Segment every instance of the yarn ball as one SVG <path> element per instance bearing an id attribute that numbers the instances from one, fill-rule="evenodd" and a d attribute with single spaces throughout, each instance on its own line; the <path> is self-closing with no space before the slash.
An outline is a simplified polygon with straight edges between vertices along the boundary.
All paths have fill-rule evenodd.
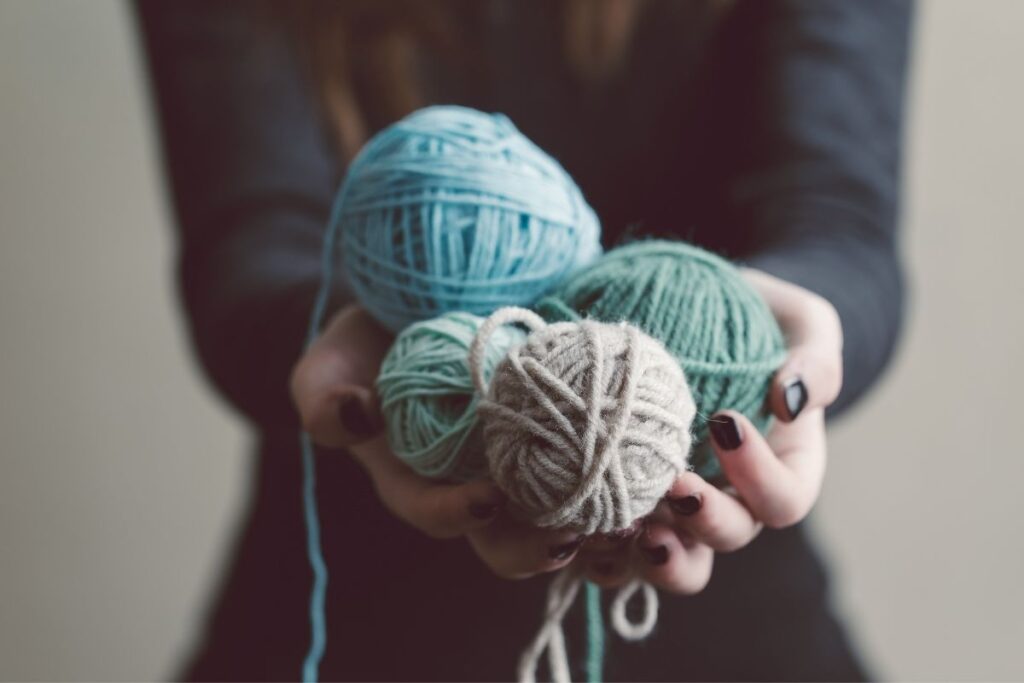
<path id="1" fill-rule="evenodd" d="M 430 477 L 469 480 L 487 473 L 477 416 L 477 401 L 468 363 L 469 348 L 484 319 L 471 314 L 456 312 L 411 325 L 399 334 L 383 361 L 376 384 L 390 446 L 394 453 L 419 474 Z M 494 368 L 512 346 L 522 343 L 526 335 L 519 327 L 504 327 L 495 331 L 483 357 L 484 375 L 489 378 Z"/>
<path id="2" fill-rule="evenodd" d="M 484 426 L 485 452 L 494 481 L 526 519 L 537 526 L 572 529 L 586 534 L 624 529 L 651 512 L 686 466 L 691 443 L 690 427 L 696 408 L 682 370 L 662 344 L 631 325 L 587 321 L 546 325 L 537 315 L 522 309 L 500 309 L 482 327 L 472 348 L 471 365 L 482 398 L 478 407 Z M 479 372 L 477 360 L 492 329 L 508 322 L 527 323 L 534 331 L 498 364 L 488 387 Z"/>
<path id="3" fill-rule="evenodd" d="M 614 249 L 564 282 L 536 306 L 539 313 L 549 321 L 576 320 L 582 317 L 606 322 L 627 321 L 662 342 L 682 367 L 699 410 L 694 425 L 695 450 L 691 461 L 696 471 L 706 478 L 715 478 L 721 470 L 707 439 L 709 417 L 719 410 L 732 409 L 744 414 L 763 432 L 772 422 L 766 399 L 773 375 L 787 356 L 783 334 L 766 304 L 733 264 L 707 251 L 685 243 L 655 240 L 638 242 Z"/>
<path id="4" fill-rule="evenodd" d="M 520 133 L 507 117 L 454 106 L 436 106 L 419 110 L 378 133 L 366 145 L 351 166 L 336 201 L 331 224 L 340 228 L 343 261 L 351 286 L 364 308 L 394 333 L 413 323 L 456 310 L 485 315 L 505 305 L 529 305 L 575 270 L 600 255 L 600 223 L 573 180 L 556 161 Z"/>

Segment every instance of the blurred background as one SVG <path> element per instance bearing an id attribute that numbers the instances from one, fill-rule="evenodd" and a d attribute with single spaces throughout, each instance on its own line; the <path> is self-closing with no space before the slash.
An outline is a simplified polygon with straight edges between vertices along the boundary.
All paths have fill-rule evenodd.
<path id="1" fill-rule="evenodd" d="M 3 0 L 0 4 L 0 680 L 166 679 L 194 636 L 239 512 L 246 503 L 246 429 L 204 385 L 186 343 L 173 289 L 174 242 L 131 8 L 121 3 Z M 913 299 L 901 349 L 887 377 L 864 405 L 832 429 L 830 474 L 812 525 L 833 560 L 837 598 L 869 660 L 884 678 L 903 680 L 1024 680 L 1024 494 L 1024 450 L 1015 434 L 1024 404 L 1024 281 L 1021 277 L 1024 152 L 1023 40 L 1024 1 L 992 0 L 980 3 L 922 0 L 919 15 L 908 134 L 904 246 Z"/>

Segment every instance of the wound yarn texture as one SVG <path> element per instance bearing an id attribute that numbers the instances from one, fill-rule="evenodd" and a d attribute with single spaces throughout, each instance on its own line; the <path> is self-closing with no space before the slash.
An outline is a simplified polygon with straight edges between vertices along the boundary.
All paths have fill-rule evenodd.
<path id="1" fill-rule="evenodd" d="M 782 332 L 764 301 L 733 265 L 707 251 L 686 243 L 655 240 L 636 242 L 613 250 L 566 280 L 535 307 L 546 320 L 557 321 L 588 319 L 609 322 L 626 321 L 659 341 L 680 364 L 697 405 L 698 414 L 694 424 L 695 447 L 691 464 L 705 478 L 715 477 L 721 472 L 712 450 L 707 446 L 707 419 L 718 410 L 731 409 L 745 414 L 763 432 L 772 420 L 766 404 L 772 376 L 785 359 L 786 352 Z"/>
<path id="2" fill-rule="evenodd" d="M 351 286 L 366 310 L 394 333 L 415 322 L 457 310 L 485 316 L 503 305 L 531 305 L 550 288 L 601 254 L 599 221 L 573 180 L 554 159 L 521 134 L 507 117 L 455 106 L 438 106 L 422 109 L 381 131 L 368 142 L 350 168 L 340 193 L 343 198 L 334 219 L 341 228 L 341 253 Z"/>
<path id="3" fill-rule="evenodd" d="M 477 415 L 477 400 L 469 366 L 469 349 L 484 319 L 468 313 L 455 312 L 411 325 L 399 334 L 383 361 L 376 385 L 390 445 L 395 454 L 415 471 L 423 476 L 463 481 L 486 475 L 487 469 Z M 518 327 L 506 326 L 494 331 L 482 360 L 485 379 L 489 379 L 494 369 L 512 346 L 522 343 L 527 335 Z"/>
<path id="4" fill-rule="evenodd" d="M 622 530 L 651 512 L 686 466 L 691 444 L 690 428 L 696 409 L 682 370 L 662 344 L 631 325 L 587 321 L 546 325 L 534 312 L 508 307 L 493 314 L 480 329 L 471 351 L 470 363 L 481 398 L 479 412 L 483 421 L 485 452 L 494 481 L 533 524 L 541 527 L 573 529 L 585 534 Z M 483 359 L 488 340 L 496 329 L 508 323 L 522 323 L 533 329 L 523 345 L 513 347 L 497 367 L 488 385 L 483 376 Z"/>

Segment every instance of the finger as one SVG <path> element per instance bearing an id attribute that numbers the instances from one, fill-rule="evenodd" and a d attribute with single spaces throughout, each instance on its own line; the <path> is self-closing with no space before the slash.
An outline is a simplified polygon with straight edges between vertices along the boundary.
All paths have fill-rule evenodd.
<path id="1" fill-rule="evenodd" d="M 825 456 L 823 412 L 820 408 L 806 415 L 805 419 L 776 428 L 783 433 L 779 441 L 780 455 L 776 455 L 765 439 L 743 415 L 733 411 L 723 411 L 713 416 L 709 422 L 713 445 L 724 473 L 754 517 L 770 527 L 781 528 L 795 524 L 806 516 L 818 495 L 824 471 Z"/>
<path id="2" fill-rule="evenodd" d="M 561 530 L 544 530 L 528 525 L 506 514 L 500 516 L 491 524 L 468 534 L 468 539 L 480 559 L 498 576 L 507 579 L 521 579 L 560 569 L 574 561 L 584 540 L 583 536 L 577 532 Z"/>
<path id="3" fill-rule="evenodd" d="M 375 436 L 383 430 L 384 424 L 375 392 L 371 389 L 352 385 L 331 386 L 314 400 L 307 399 L 307 407 L 303 412 L 303 426 L 316 444 L 330 448 L 340 448 L 360 443 Z"/>
<path id="4" fill-rule="evenodd" d="M 769 395 L 769 406 L 773 414 L 785 423 L 796 419 L 803 411 L 826 407 L 834 402 L 838 396 L 842 386 L 842 369 L 841 348 L 829 349 L 816 341 L 812 343 L 790 346 L 785 364 L 774 374 Z"/>
<path id="5" fill-rule="evenodd" d="M 485 526 L 492 521 L 499 511 L 502 500 L 500 492 L 490 481 L 480 480 L 459 485 L 437 484 L 431 482 L 419 486 L 410 499 L 410 517 L 429 535 L 435 538 L 451 538 L 458 537 Z"/>
<path id="6" fill-rule="evenodd" d="M 743 503 L 731 495 L 709 484 L 693 472 L 686 472 L 675 481 L 666 496 L 655 511 L 653 519 L 674 529 L 682 534 L 687 534 L 717 551 L 730 552 L 742 548 L 755 538 L 763 526 Z"/>
<path id="7" fill-rule="evenodd" d="M 661 589 L 681 595 L 691 595 L 699 592 L 705 588 L 711 576 L 714 553 L 710 547 L 678 533 L 668 526 L 657 522 L 650 523 L 635 545 L 633 556 L 633 571 L 644 580 Z"/>
<path id="8" fill-rule="evenodd" d="M 629 529 L 614 534 L 598 536 L 587 540 L 584 544 L 577 562 L 584 567 L 584 573 L 588 580 L 603 588 L 616 588 L 626 584 L 632 577 L 630 571 L 632 546 L 641 532 L 641 526 L 638 522 Z"/>
<path id="9" fill-rule="evenodd" d="M 461 484 L 443 483 L 420 476 L 395 457 L 382 436 L 349 448 L 353 455 L 367 470 L 373 481 L 379 497 L 396 516 L 433 538 L 454 538 L 487 526 L 498 516 L 505 502 L 502 493 L 489 480 L 479 480 Z"/>
<path id="10" fill-rule="evenodd" d="M 803 288 L 753 269 L 744 269 L 744 275 L 763 297 L 780 325 L 786 338 L 788 349 L 787 359 L 774 376 L 769 402 L 773 415 L 786 422 L 793 421 L 803 410 L 829 406 L 838 396 L 842 383 L 842 326 L 836 310 L 827 300 Z"/>

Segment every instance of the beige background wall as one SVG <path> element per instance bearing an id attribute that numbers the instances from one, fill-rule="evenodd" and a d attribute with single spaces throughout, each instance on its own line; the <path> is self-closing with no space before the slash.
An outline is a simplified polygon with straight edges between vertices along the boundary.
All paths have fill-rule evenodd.
<path id="1" fill-rule="evenodd" d="M 0 1 L 0 679 L 155 679 L 166 677 L 191 636 L 245 490 L 245 432 L 210 393 L 193 367 L 171 292 L 172 242 L 140 67 L 127 9 L 117 2 Z M 1021 273 L 1024 91 L 1019 73 L 1024 63 L 1024 1 L 965 2 L 926 0 L 920 18 L 910 132 L 906 248 L 915 295 L 905 342 L 889 377 L 865 405 L 833 430 L 832 469 L 814 524 L 837 563 L 838 596 L 868 654 L 887 676 L 898 679 L 1024 680 L 1024 548 L 1022 542 L 1024 451 L 1020 445 L 1024 339 Z"/>

